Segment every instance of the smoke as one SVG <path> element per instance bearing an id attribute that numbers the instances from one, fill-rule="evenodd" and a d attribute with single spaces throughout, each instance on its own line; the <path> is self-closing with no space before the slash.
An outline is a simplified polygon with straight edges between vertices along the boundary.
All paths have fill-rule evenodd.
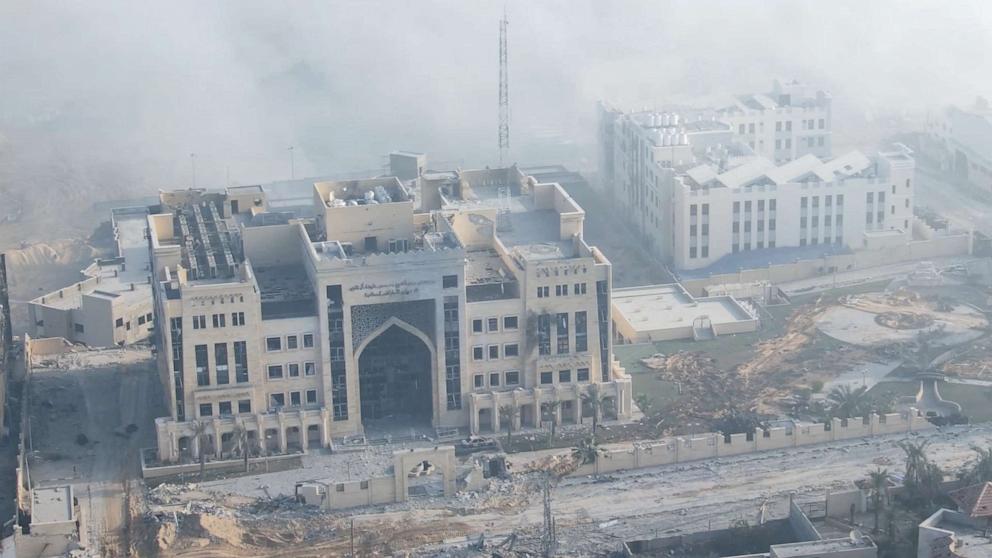
<path id="1" fill-rule="evenodd" d="M 492 1 L 178 2 L 147 3 L 112 0 L 97 2 L 0 2 L 0 165 L 6 152 L 9 171 L 0 173 L 0 196 L 9 195 L 57 161 L 66 184 L 96 184 L 109 195 L 190 185 L 194 152 L 198 185 L 211 187 L 286 178 L 290 171 L 289 147 L 293 145 L 297 176 L 383 168 L 383 155 L 394 148 L 427 151 L 432 161 L 471 166 L 495 163 L 497 100 L 497 24 L 505 3 Z M 769 2 L 617 0 L 508 1 L 512 156 L 521 163 L 564 162 L 582 167 L 594 166 L 595 101 L 604 98 L 628 107 L 716 99 L 725 94 L 767 90 L 774 77 L 796 77 L 831 90 L 841 114 L 919 111 L 944 102 L 966 103 L 991 91 L 992 7 L 982 0 L 954 2 L 773 1 Z"/>

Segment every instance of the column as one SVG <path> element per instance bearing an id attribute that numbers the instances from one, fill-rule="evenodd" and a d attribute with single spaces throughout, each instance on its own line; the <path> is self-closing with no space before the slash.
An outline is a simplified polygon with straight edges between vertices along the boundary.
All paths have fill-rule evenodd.
<path id="1" fill-rule="evenodd" d="M 535 412 L 533 418 L 533 427 L 537 428 L 541 428 L 542 424 L 542 410 L 541 391 L 538 389 L 533 389 L 534 405 Z"/>
<path id="2" fill-rule="evenodd" d="M 278 437 L 280 453 L 285 454 L 288 450 L 286 432 L 285 416 L 281 409 L 278 413 Z"/>
<path id="3" fill-rule="evenodd" d="M 493 433 L 498 435 L 500 432 L 500 424 L 499 415 L 500 415 L 498 402 L 495 394 L 491 396 L 492 404 L 492 427 Z"/>
<path id="4" fill-rule="evenodd" d="M 330 411 L 327 407 L 321 408 L 321 443 L 323 448 L 326 448 L 330 446 Z"/>
<path id="5" fill-rule="evenodd" d="M 222 444 L 220 428 L 220 422 L 218 418 L 214 417 L 212 421 L 212 425 L 214 434 L 214 459 L 220 459 L 221 457 L 223 447 Z"/>
<path id="6" fill-rule="evenodd" d="M 468 405 L 470 425 L 470 435 L 479 435 L 479 410 L 476 402 L 476 398 L 473 394 L 468 396 Z"/>

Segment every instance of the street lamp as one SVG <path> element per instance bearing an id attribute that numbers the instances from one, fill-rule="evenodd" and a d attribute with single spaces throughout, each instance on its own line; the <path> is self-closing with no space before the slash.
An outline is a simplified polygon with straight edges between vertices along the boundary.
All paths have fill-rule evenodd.
<path id="1" fill-rule="evenodd" d="M 291 180 L 295 180 L 295 165 L 294 150 L 294 146 L 289 146 L 288 149 L 290 157 L 291 169 Z"/>
<path id="2" fill-rule="evenodd" d="M 192 172 L 192 188 L 196 188 L 196 153 L 190 153 L 191 166 Z"/>

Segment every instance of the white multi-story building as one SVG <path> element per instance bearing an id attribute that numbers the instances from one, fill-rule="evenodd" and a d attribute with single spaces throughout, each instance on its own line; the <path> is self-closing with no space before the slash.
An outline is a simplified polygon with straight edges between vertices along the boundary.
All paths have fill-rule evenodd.
<path id="1" fill-rule="evenodd" d="M 831 248 L 864 249 L 904 243 L 911 239 L 913 215 L 913 181 L 915 162 L 905 151 L 892 151 L 869 158 L 856 151 L 825 162 L 809 154 L 781 166 L 759 157 L 724 171 L 710 164 L 700 165 L 674 177 L 672 190 L 673 226 L 673 264 L 677 269 L 690 270 L 708 267 L 727 255 L 787 247 L 798 248 L 821 245 Z"/>
<path id="2" fill-rule="evenodd" d="M 936 113 L 927 116 L 924 149 L 937 159 L 942 169 L 951 172 L 956 178 L 982 190 L 992 190 L 992 111 L 987 100 L 979 98 L 973 107 L 966 109 L 955 107 L 948 107 Z"/>
<path id="3" fill-rule="evenodd" d="M 232 451 L 234 429 L 241 426 L 266 453 L 328 446 L 335 438 L 362 433 L 373 436 L 417 427 L 489 432 L 508 427 L 539 427 L 552 411 L 561 422 L 579 422 L 592 408 L 582 405 L 582 395 L 595 390 L 609 416 L 630 417 L 631 380 L 612 360 L 610 331 L 611 266 L 606 257 L 582 239 L 584 212 L 558 184 L 540 184 L 513 168 L 476 171 L 424 172 L 409 185 L 419 185 L 419 205 L 411 196 L 412 189 L 395 177 L 314 183 L 312 218 L 268 211 L 265 191 L 261 187 L 232 188 L 222 193 L 188 190 L 165 193 L 149 217 L 159 365 L 171 415 L 157 420 L 159 458 L 168 462 L 199 453 L 194 432 L 204 422 L 209 442 L 203 451 L 216 455 Z"/>
<path id="4" fill-rule="evenodd" d="M 737 140 L 749 146 L 756 154 L 778 163 L 789 161 L 809 154 L 828 159 L 832 153 L 831 138 L 832 128 L 831 95 L 794 80 L 785 81 L 775 80 L 771 92 L 736 96 L 731 104 L 715 111 L 716 119 L 730 126 Z"/>

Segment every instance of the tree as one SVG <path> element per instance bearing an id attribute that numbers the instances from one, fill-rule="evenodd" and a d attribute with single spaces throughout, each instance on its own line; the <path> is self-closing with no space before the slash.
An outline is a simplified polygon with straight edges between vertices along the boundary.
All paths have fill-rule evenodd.
<path id="1" fill-rule="evenodd" d="M 604 406 L 606 397 L 600 390 L 599 385 L 594 383 L 590 385 L 588 391 L 580 395 L 583 409 L 587 407 L 591 409 L 592 413 L 592 435 L 595 437 L 598 427 L 599 417 Z"/>
<path id="2" fill-rule="evenodd" d="M 721 414 L 713 423 L 713 429 L 724 434 L 752 433 L 763 424 L 758 414 L 753 411 L 742 411 L 733 406 Z"/>
<path id="3" fill-rule="evenodd" d="M 201 483 L 203 481 L 205 473 L 206 453 L 205 449 L 207 436 L 208 425 L 206 422 L 199 420 L 193 420 L 191 424 L 193 436 L 196 440 L 198 453 L 198 457 L 200 466 L 199 471 Z"/>
<path id="4" fill-rule="evenodd" d="M 639 393 L 634 396 L 634 401 L 637 406 L 642 412 L 646 416 L 650 415 L 652 409 L 654 405 L 654 400 L 647 394 L 643 393 Z"/>
<path id="5" fill-rule="evenodd" d="M 519 406 L 515 403 L 500 406 L 500 417 L 506 416 L 510 419 L 507 422 L 507 446 L 510 446 L 512 439 L 512 434 L 514 425 L 520 414 Z"/>
<path id="6" fill-rule="evenodd" d="M 251 451 L 251 447 L 249 434 L 249 430 L 245 427 L 243 423 L 237 423 L 232 432 L 232 437 L 235 443 L 235 452 L 239 453 L 243 456 L 244 464 L 244 471 L 249 473 L 249 459 Z"/>
<path id="7" fill-rule="evenodd" d="M 553 441 L 556 435 L 556 429 L 558 422 L 558 411 L 561 405 L 561 401 L 557 400 L 542 403 L 542 409 L 543 419 L 551 422 L 550 440 Z"/>
<path id="8" fill-rule="evenodd" d="M 889 474 L 888 469 L 877 468 L 868 473 L 867 483 L 872 501 L 874 518 L 874 525 L 873 532 L 878 533 L 879 515 L 884 502 L 884 497 L 886 493 Z"/>
<path id="9" fill-rule="evenodd" d="M 838 418 L 847 419 L 857 416 L 862 415 L 868 411 L 870 406 L 865 395 L 868 389 L 862 386 L 852 390 L 850 385 L 844 384 L 833 387 L 827 395 L 827 399 L 830 404 L 832 414 Z"/>
<path id="10" fill-rule="evenodd" d="M 909 497 L 928 508 L 932 506 L 940 492 L 940 486 L 943 479 L 943 472 L 937 465 L 929 460 L 926 454 L 926 450 L 929 445 L 929 441 L 914 442 L 910 440 L 904 440 L 897 445 L 906 453 L 906 468 L 904 483 Z"/>
<path id="11" fill-rule="evenodd" d="M 959 475 L 963 485 L 966 486 L 985 482 L 992 481 L 992 446 L 984 448 L 972 444 L 971 449 L 975 452 L 975 456 L 967 463 Z"/>
<path id="12" fill-rule="evenodd" d="M 571 449 L 571 455 L 577 467 L 578 466 L 595 463 L 600 455 L 605 455 L 605 450 L 599 446 L 594 436 L 590 435 L 581 439 L 577 445 Z"/>

